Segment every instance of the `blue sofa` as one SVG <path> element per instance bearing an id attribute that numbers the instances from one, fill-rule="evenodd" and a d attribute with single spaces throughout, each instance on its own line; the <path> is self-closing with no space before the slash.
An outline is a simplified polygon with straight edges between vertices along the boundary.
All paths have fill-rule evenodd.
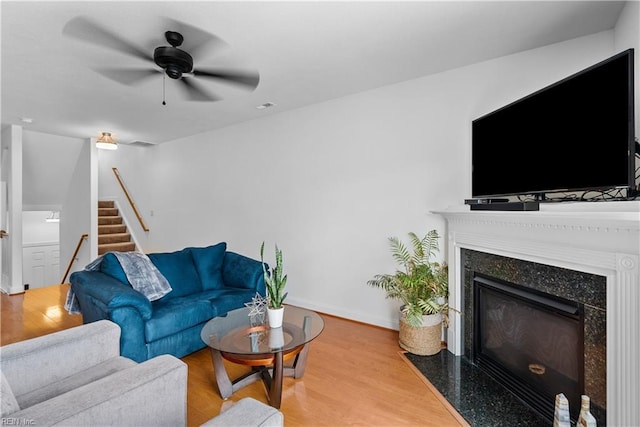
<path id="1" fill-rule="evenodd" d="M 171 253 L 152 253 L 147 255 L 153 264 L 168 281 L 172 289 L 168 294 L 153 302 L 132 288 L 116 256 L 112 253 L 104 254 L 97 271 L 77 271 L 70 276 L 71 290 L 75 295 L 85 324 L 107 318 L 121 327 L 120 347 L 121 355 L 140 362 L 162 354 L 170 354 L 179 358 L 205 347 L 200 335 L 203 325 L 214 317 L 223 315 L 231 310 L 243 307 L 245 302 L 250 302 L 256 293 L 265 296 L 265 287 L 261 262 L 233 252 L 226 251 L 226 243 L 222 243 L 202 248 L 191 247 Z"/>

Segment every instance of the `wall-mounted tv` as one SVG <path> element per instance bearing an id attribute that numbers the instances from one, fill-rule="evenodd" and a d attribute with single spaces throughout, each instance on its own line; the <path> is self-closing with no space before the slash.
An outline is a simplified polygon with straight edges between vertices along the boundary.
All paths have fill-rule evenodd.
<path id="1" fill-rule="evenodd" d="M 477 119 L 472 122 L 472 197 L 482 199 L 509 196 L 535 195 L 540 201 L 548 193 L 587 191 L 601 191 L 618 188 L 627 190 L 634 188 L 634 116 L 633 49 L 629 49 Z"/>

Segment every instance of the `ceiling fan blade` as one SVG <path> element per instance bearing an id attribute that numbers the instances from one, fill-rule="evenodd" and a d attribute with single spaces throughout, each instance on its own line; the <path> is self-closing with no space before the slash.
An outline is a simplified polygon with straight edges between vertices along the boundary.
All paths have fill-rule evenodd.
<path id="1" fill-rule="evenodd" d="M 122 38 L 122 37 L 106 28 L 100 24 L 84 16 L 77 16 L 69 21 L 63 29 L 63 34 L 77 39 L 121 52 L 148 61 L 154 61 L 151 53 Z"/>
<path id="2" fill-rule="evenodd" d="M 179 81 L 182 83 L 188 94 L 191 101 L 209 102 L 223 99 L 210 93 L 206 90 L 200 85 L 192 79 L 186 78 L 181 78 Z"/>
<path id="3" fill-rule="evenodd" d="M 139 83 L 148 78 L 155 75 L 158 75 L 162 71 L 158 69 L 124 69 L 102 68 L 94 68 L 95 71 L 104 76 L 119 83 L 126 85 L 133 85 Z"/>
<path id="4" fill-rule="evenodd" d="M 212 78 L 223 80 L 227 82 L 237 84 L 242 86 L 248 90 L 253 90 L 258 86 L 260 79 L 259 73 L 254 71 L 240 71 L 218 70 L 193 69 L 193 75 L 197 77 Z"/>
<path id="5" fill-rule="evenodd" d="M 228 43 L 216 36 L 201 29 L 177 20 L 170 18 L 165 18 L 166 30 L 174 31 L 182 34 L 185 39 L 181 48 L 187 51 L 197 60 L 204 55 L 206 50 L 210 53 L 229 47 Z"/>

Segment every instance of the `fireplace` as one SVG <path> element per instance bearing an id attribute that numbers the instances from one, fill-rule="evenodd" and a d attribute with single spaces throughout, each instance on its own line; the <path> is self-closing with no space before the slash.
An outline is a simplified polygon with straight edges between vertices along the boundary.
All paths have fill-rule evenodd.
<path id="1" fill-rule="evenodd" d="M 474 250 L 461 249 L 464 296 L 464 326 L 465 355 L 471 362 L 480 367 L 546 418 L 552 420 L 556 393 L 564 393 L 569 400 L 572 418 L 577 419 L 580 405 L 580 395 L 585 394 L 591 397 L 592 412 L 601 425 L 606 423 L 607 396 L 606 389 L 607 377 L 606 278 L 602 276 Z M 502 317 L 503 325 L 497 322 Z M 500 352 L 499 344 L 505 347 Z"/>
<path id="2" fill-rule="evenodd" d="M 555 397 L 559 393 L 564 393 L 569 400 L 572 418 L 576 420 L 579 412 L 581 395 L 584 391 L 584 312 L 582 304 L 561 298 L 487 276 L 475 274 L 473 280 L 474 301 L 471 361 L 551 422 L 553 418 Z"/>
<path id="3" fill-rule="evenodd" d="M 445 217 L 450 286 L 450 323 L 447 332 L 448 352 L 472 360 L 475 356 L 473 339 L 474 323 L 474 277 L 482 276 L 511 284 L 582 305 L 583 339 L 583 389 L 604 413 L 596 416 L 600 424 L 615 425 L 635 425 L 640 417 L 640 364 L 640 337 L 636 331 L 640 320 L 640 201 L 617 202 L 542 204 L 539 212 L 470 211 L 468 206 L 456 206 L 435 213 Z"/>

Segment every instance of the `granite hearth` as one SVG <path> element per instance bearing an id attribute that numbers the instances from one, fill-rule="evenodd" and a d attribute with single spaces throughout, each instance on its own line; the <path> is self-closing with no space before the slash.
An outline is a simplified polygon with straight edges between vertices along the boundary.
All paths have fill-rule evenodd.
<path id="1" fill-rule="evenodd" d="M 516 426 L 521 427 L 546 427 L 550 425 L 548 421 L 535 411 L 531 409 L 505 388 L 477 367 L 469 362 L 464 356 L 455 356 L 446 350 L 432 356 L 420 356 L 405 352 L 405 356 L 431 384 L 471 426 L 486 427 Z"/>

